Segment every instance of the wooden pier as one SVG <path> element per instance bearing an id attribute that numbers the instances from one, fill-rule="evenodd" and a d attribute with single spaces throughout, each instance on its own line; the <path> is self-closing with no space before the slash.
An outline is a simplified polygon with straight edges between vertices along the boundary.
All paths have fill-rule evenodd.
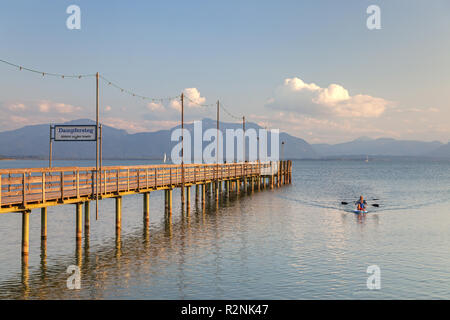
<path id="1" fill-rule="evenodd" d="M 77 243 L 81 243 L 83 224 L 83 203 L 84 205 L 84 233 L 89 235 L 90 220 L 89 201 L 115 197 L 116 209 L 116 235 L 120 236 L 122 209 L 121 211 L 122 196 L 133 194 L 143 194 L 143 213 L 144 223 L 148 225 L 150 210 L 150 192 L 164 189 L 166 214 L 171 215 L 172 211 L 172 189 L 181 188 L 181 200 L 182 208 L 189 212 L 191 201 L 191 187 L 195 186 L 195 201 L 205 203 L 207 189 L 209 194 L 213 193 L 217 202 L 220 194 L 229 195 L 231 191 L 236 192 L 278 187 L 282 185 L 291 183 L 292 171 L 292 162 L 288 160 L 275 162 L 252 162 L 217 164 L 152 165 L 138 166 L 110 166 L 102 167 L 97 174 L 96 167 L 68 167 L 12 169 L 0 169 L 0 213 L 18 212 L 22 214 L 22 261 L 27 263 L 29 250 L 29 217 L 32 209 L 41 209 L 41 241 L 45 242 L 47 238 L 47 207 L 74 203 L 76 218 L 75 235 Z"/>

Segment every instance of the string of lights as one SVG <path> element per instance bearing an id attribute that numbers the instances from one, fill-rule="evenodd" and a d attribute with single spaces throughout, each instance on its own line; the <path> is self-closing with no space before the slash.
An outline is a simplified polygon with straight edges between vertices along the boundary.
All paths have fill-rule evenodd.
<path id="1" fill-rule="evenodd" d="M 25 70 L 23 71 L 28 71 L 34 73 L 40 74 L 43 76 L 50 76 L 63 78 L 78 78 L 78 79 L 90 77 L 94 77 L 97 75 L 93 74 L 80 74 L 76 75 L 72 74 L 72 75 L 57 73 L 46 72 L 30 68 L 29 68 L 0 59 L 0 62 L 15 67 L 20 71 Z"/>
<path id="2" fill-rule="evenodd" d="M 122 92 L 127 94 L 144 100 L 148 100 L 154 102 L 161 102 L 174 100 L 180 98 L 180 95 L 174 96 L 173 97 L 155 98 L 141 95 L 129 90 L 122 87 L 118 85 L 114 82 L 109 80 L 100 74 L 99 77 L 100 78 L 105 81 L 108 85 L 112 86 L 118 89 Z"/>
<path id="3" fill-rule="evenodd" d="M 21 65 L 17 64 L 1 59 L 0 58 L 0 62 L 16 68 L 20 71 L 22 70 L 42 75 L 43 76 L 49 76 L 63 78 L 61 79 L 68 78 L 79 78 L 77 79 L 86 78 L 91 78 L 96 77 L 96 74 L 69 74 L 57 73 L 42 71 L 37 69 L 25 67 Z M 177 99 L 181 96 L 159 98 L 154 98 L 140 95 L 130 90 L 123 88 L 112 81 L 99 74 L 99 77 L 110 85 L 118 89 L 122 92 L 130 95 L 136 97 L 146 100 L 162 102 Z"/>
<path id="4" fill-rule="evenodd" d="M 233 115 L 221 102 L 221 108 L 227 115 L 236 120 L 242 120 L 242 117 L 240 117 Z"/>
<path id="5" fill-rule="evenodd" d="M 229 116 L 234 119 L 238 121 L 242 121 L 243 117 L 242 116 L 240 117 L 233 114 L 221 103 L 221 110 L 222 110 Z M 267 126 L 269 125 L 265 125 L 260 123 L 258 124 L 266 130 L 268 131 L 271 129 Z M 251 117 L 246 117 L 246 121 L 252 120 L 251 119 Z M 257 122 L 259 121 L 254 121 Z"/>
<path id="6" fill-rule="evenodd" d="M 20 71 L 26 71 L 38 74 L 45 76 L 58 77 L 63 79 L 67 78 L 78 79 L 87 78 L 91 78 L 96 77 L 96 74 L 69 74 L 57 73 L 42 71 L 37 69 L 25 67 L 21 65 L 17 64 L 1 59 L 0 58 L 0 62 L 16 68 Z M 127 89 L 99 74 L 99 78 L 106 82 L 108 85 L 113 87 L 117 89 L 121 92 L 140 99 L 155 102 L 162 102 L 160 103 L 171 101 L 176 99 L 180 99 L 180 95 L 169 97 L 158 98 L 141 95 L 133 91 Z M 184 93 L 184 98 L 192 104 L 202 107 L 210 108 L 211 107 L 215 107 L 217 103 L 203 104 L 199 103 L 195 101 L 185 94 Z M 243 118 L 237 116 L 232 113 L 221 103 L 220 105 L 221 109 L 229 116 L 234 119 L 239 121 Z"/>
<path id="7" fill-rule="evenodd" d="M 215 103 L 207 104 L 201 104 L 197 102 L 196 102 L 190 98 L 185 94 L 184 93 L 184 98 L 188 100 L 189 102 L 198 106 L 205 107 L 215 107 L 216 105 Z"/>

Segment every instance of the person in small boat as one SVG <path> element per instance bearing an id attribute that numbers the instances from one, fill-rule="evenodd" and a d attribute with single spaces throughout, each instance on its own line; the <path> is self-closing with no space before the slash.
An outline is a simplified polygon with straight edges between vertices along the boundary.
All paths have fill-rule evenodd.
<path id="1" fill-rule="evenodd" d="M 365 211 L 366 210 L 366 206 L 367 204 L 362 195 L 361 195 L 359 200 L 355 203 L 357 206 L 357 210 L 361 211 Z"/>

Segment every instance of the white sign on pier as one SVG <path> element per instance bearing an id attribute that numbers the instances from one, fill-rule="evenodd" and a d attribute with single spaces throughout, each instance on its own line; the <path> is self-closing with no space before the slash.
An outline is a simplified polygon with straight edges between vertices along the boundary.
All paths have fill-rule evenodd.
<path id="1" fill-rule="evenodd" d="M 96 134 L 97 134 L 95 125 L 54 125 L 54 141 L 96 141 Z"/>

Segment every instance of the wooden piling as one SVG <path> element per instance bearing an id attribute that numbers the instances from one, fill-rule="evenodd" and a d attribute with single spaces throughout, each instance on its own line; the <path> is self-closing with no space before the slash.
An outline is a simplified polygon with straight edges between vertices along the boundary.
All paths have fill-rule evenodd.
<path id="1" fill-rule="evenodd" d="M 289 161 L 289 183 L 291 183 L 292 175 L 292 163 L 290 159 Z"/>
<path id="2" fill-rule="evenodd" d="M 78 202 L 80 203 L 76 203 L 76 262 L 77 266 L 81 268 L 82 264 L 82 227 L 83 223 L 82 214 L 83 206 L 83 202 Z"/>
<path id="3" fill-rule="evenodd" d="M 215 184 L 215 200 L 218 201 L 219 199 L 219 181 L 216 181 Z"/>
<path id="4" fill-rule="evenodd" d="M 282 184 L 282 161 L 279 161 L 278 179 L 278 186 L 281 186 Z"/>
<path id="5" fill-rule="evenodd" d="M 22 212 L 22 262 L 27 263 L 28 263 L 29 249 L 29 218 L 31 211 L 32 210 L 26 210 Z"/>
<path id="6" fill-rule="evenodd" d="M 180 189 L 181 193 L 180 191 L 181 195 L 181 207 L 184 208 L 185 202 L 185 188 L 183 183 Z"/>
<path id="7" fill-rule="evenodd" d="M 286 161 L 285 164 L 285 184 L 288 184 L 288 161 Z"/>
<path id="8" fill-rule="evenodd" d="M 168 209 L 168 190 L 164 190 L 164 195 L 165 199 L 164 197 L 165 211 L 169 210 Z"/>
<path id="9" fill-rule="evenodd" d="M 121 228 L 121 224 L 122 206 L 122 197 L 120 196 L 115 198 L 115 202 L 116 206 L 115 210 L 116 216 L 115 223 L 116 235 L 119 234 L 120 234 Z"/>
<path id="10" fill-rule="evenodd" d="M 288 184 L 288 161 L 285 161 L 284 170 L 284 180 L 285 184 Z"/>
<path id="11" fill-rule="evenodd" d="M 292 181 L 292 162 L 290 159 L 287 164 L 287 168 L 288 172 L 287 174 L 288 178 L 288 183 L 289 185 Z"/>
<path id="12" fill-rule="evenodd" d="M 47 207 L 43 207 L 42 209 L 41 207 L 41 240 L 45 241 L 47 238 Z"/>
<path id="13" fill-rule="evenodd" d="M 186 210 L 189 211 L 190 207 L 191 191 L 190 193 L 191 187 L 189 186 L 187 187 L 186 188 Z"/>
<path id="14" fill-rule="evenodd" d="M 90 224 L 90 201 L 85 201 L 84 204 L 84 221 L 85 235 L 87 235 L 89 234 Z"/>
<path id="15" fill-rule="evenodd" d="M 78 203 L 76 203 L 76 239 L 81 239 L 82 235 L 82 203 L 80 202 Z"/>
<path id="16" fill-rule="evenodd" d="M 202 204 L 205 204 L 206 200 L 206 185 L 204 184 L 201 185 L 202 193 Z"/>
<path id="17" fill-rule="evenodd" d="M 286 166 L 286 183 L 289 184 L 290 182 L 290 161 L 287 161 Z"/>
<path id="18" fill-rule="evenodd" d="M 283 167 L 283 161 L 280 161 L 280 166 L 279 170 L 280 176 L 279 174 L 280 181 L 280 185 L 283 185 L 283 178 L 284 174 Z"/>
<path id="19" fill-rule="evenodd" d="M 172 196 L 173 191 L 174 190 L 170 189 L 168 191 L 168 212 L 171 216 L 172 210 L 172 198 L 173 194 Z"/>
<path id="20" fill-rule="evenodd" d="M 290 178 L 289 183 L 291 183 L 292 173 L 292 163 L 290 159 L 289 161 L 290 167 L 289 168 L 290 172 L 289 176 Z"/>
<path id="21" fill-rule="evenodd" d="M 144 193 L 143 194 L 143 213 L 144 221 L 149 221 L 150 203 L 150 192 L 146 192 Z"/>

